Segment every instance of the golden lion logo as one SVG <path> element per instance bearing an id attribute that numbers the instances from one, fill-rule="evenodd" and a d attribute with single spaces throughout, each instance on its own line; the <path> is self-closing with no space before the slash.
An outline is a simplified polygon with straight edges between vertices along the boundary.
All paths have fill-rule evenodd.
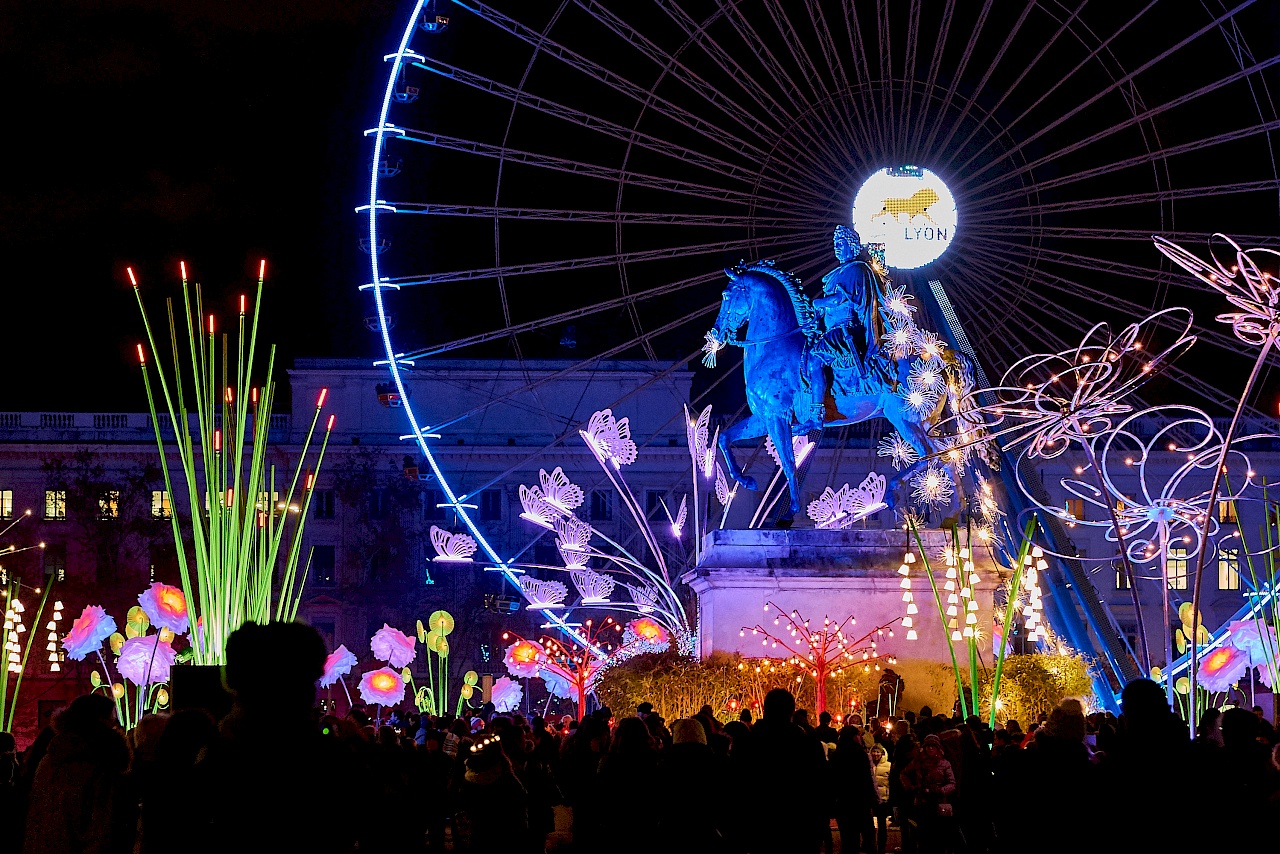
<path id="1" fill-rule="evenodd" d="M 927 212 L 930 207 L 940 201 L 937 192 L 931 188 L 924 188 L 905 198 L 889 198 L 882 200 L 882 210 L 871 218 L 873 220 L 887 216 L 891 216 L 897 219 L 900 214 L 908 214 L 908 221 L 917 216 L 922 216 L 935 225 L 939 225 Z"/>

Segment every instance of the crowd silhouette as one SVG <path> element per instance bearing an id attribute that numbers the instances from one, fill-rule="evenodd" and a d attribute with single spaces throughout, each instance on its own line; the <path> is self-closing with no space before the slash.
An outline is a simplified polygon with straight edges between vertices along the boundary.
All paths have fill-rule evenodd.
<path id="1" fill-rule="evenodd" d="M 1013 720 L 992 731 L 980 719 L 921 712 L 866 721 L 853 714 L 838 729 L 824 712 L 815 728 L 787 690 L 769 691 L 756 722 L 749 711 L 722 723 L 709 705 L 691 717 L 667 722 L 646 702 L 626 717 L 601 707 L 581 721 L 482 711 L 457 719 L 392 711 L 385 722 L 358 706 L 341 718 L 318 714 L 315 687 L 326 653 L 317 633 L 301 624 L 242 626 L 228 641 L 225 680 L 234 695 L 233 710 L 219 721 L 201 708 L 145 717 L 127 736 L 117 727 L 113 701 L 98 693 L 75 699 L 20 757 L 12 736 L 0 732 L 0 846 L 27 854 L 267 851 L 518 854 L 596 852 L 763 854 L 1055 852 L 1209 845 L 1246 850 L 1272 839 L 1280 812 L 1280 751 L 1275 730 L 1257 708 L 1206 712 L 1193 742 L 1156 683 L 1140 679 L 1123 689 L 1121 716 L 1087 712 L 1071 698 L 1025 728 Z"/>

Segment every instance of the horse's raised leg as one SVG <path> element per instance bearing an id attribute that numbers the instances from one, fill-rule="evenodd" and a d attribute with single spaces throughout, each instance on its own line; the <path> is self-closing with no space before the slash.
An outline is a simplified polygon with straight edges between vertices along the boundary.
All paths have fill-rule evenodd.
<path id="1" fill-rule="evenodd" d="M 780 465 L 787 481 L 791 496 L 789 518 L 799 512 L 799 492 L 790 417 L 769 417 L 766 422 L 768 432 L 777 452 Z"/>
<path id="2" fill-rule="evenodd" d="M 718 444 L 725 461 L 729 476 L 737 483 L 750 490 L 759 489 L 755 479 L 742 473 L 731 452 L 731 443 L 741 440 L 758 438 L 766 434 L 765 424 L 759 416 L 753 414 L 720 432 Z"/>

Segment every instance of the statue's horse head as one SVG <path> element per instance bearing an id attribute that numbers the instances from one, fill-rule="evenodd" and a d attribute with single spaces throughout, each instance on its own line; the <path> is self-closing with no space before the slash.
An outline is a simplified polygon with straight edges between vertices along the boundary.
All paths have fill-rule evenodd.
<path id="1" fill-rule="evenodd" d="M 720 344 L 737 343 L 741 341 L 739 333 L 750 318 L 753 304 L 751 282 L 746 269 L 740 266 L 724 268 L 730 283 L 722 294 L 722 301 L 720 309 L 710 334 Z"/>

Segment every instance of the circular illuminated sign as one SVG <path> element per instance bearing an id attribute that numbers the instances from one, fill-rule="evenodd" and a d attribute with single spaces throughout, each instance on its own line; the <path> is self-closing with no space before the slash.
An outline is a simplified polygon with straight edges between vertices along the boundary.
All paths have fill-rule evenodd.
<path id="1" fill-rule="evenodd" d="M 943 181 L 930 170 L 913 166 L 879 169 L 865 181 L 854 198 L 853 223 L 863 243 L 884 243 L 887 266 L 899 269 L 914 269 L 932 262 L 946 251 L 957 233 L 958 217 L 954 197 Z"/>

